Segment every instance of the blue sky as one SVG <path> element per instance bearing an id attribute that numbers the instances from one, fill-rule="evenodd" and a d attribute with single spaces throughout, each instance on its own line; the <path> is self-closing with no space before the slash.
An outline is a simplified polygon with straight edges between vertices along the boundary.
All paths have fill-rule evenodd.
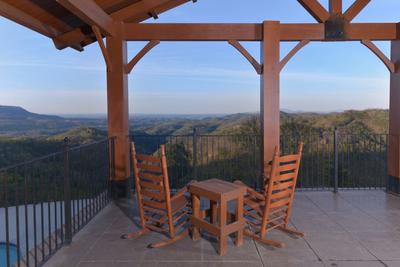
<path id="1" fill-rule="evenodd" d="M 259 77 L 248 62 L 235 50 L 226 43 L 220 42 L 185 43 L 165 42 L 156 47 L 139 63 L 129 77 L 130 101 L 130 113 L 176 113 L 185 114 L 253 112 L 259 110 Z M 5 37 L 0 44 L 0 105 L 19 105 L 33 112 L 53 114 L 106 113 L 106 94 L 105 65 L 97 44 L 89 45 L 82 54 L 69 48 L 62 51 L 55 49 L 51 40 L 12 22 L 0 17 L 0 30 Z M 294 59 L 287 65 L 281 76 L 281 108 L 294 110 L 313 111 L 328 111 L 348 109 L 387 108 L 389 96 L 389 73 L 382 63 L 368 50 L 358 42 L 332 43 L 317 43 L 310 44 L 298 53 Z M 248 1 L 230 0 L 200 0 L 195 4 L 189 3 L 161 15 L 157 22 L 261 22 L 265 20 L 279 20 L 284 23 L 305 22 L 314 22 L 310 15 L 294 0 L 252 0 Z M 400 0 L 373 0 L 367 8 L 356 18 L 354 22 L 400 22 Z M 255 57 L 259 59 L 259 43 L 243 43 Z M 129 53 L 131 58 L 145 43 L 129 43 Z M 282 43 L 282 57 L 296 44 L 292 43 Z M 389 42 L 376 43 L 385 53 L 389 54 Z M 348 7 L 353 1 L 344 0 L 344 8 Z M 320 2 L 327 6 L 328 0 L 324 0 Z"/>

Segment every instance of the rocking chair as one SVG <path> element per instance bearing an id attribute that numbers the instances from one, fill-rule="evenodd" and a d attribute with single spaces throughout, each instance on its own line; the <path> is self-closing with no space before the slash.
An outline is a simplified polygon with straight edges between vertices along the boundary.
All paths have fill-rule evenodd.
<path id="1" fill-rule="evenodd" d="M 284 247 L 283 243 L 274 240 L 266 239 L 266 233 L 274 229 L 277 229 L 285 232 L 303 237 L 304 233 L 288 227 L 289 220 L 291 213 L 297 179 L 298 175 L 302 152 L 303 144 L 298 145 L 298 154 L 283 156 L 279 156 L 279 150 L 276 146 L 270 176 L 265 186 L 264 191 L 260 193 L 251 188 L 247 187 L 247 195 L 244 200 L 244 214 L 249 228 L 245 230 L 245 235 L 251 237 L 255 240 L 265 244 L 280 248 Z M 243 184 L 241 181 L 234 182 Z"/>
<path id="2" fill-rule="evenodd" d="M 188 225 L 190 209 L 188 201 L 185 195 L 187 191 L 187 186 L 180 190 L 175 194 L 171 196 L 165 151 L 165 146 L 161 145 L 160 150 L 162 154 L 158 157 L 150 155 L 136 154 L 135 145 L 133 142 L 131 149 L 136 189 L 140 221 L 142 229 L 136 232 L 120 236 L 124 239 L 130 239 L 138 237 L 153 231 L 159 232 L 166 235 L 169 239 L 156 243 L 150 244 L 148 248 L 159 248 L 176 242 L 189 235 Z"/>

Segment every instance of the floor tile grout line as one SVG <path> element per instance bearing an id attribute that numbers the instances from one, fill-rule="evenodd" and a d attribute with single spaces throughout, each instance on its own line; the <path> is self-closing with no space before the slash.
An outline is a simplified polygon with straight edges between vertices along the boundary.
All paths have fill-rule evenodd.
<path id="1" fill-rule="evenodd" d="M 354 241 L 355 241 L 362 247 L 372 256 L 378 261 L 384 265 L 385 266 L 387 265 L 385 264 L 374 254 L 360 242 L 360 240 L 352 235 L 350 231 L 349 231 L 335 220 L 321 207 L 310 198 L 307 195 L 306 197 L 315 205 L 327 216 L 333 221 L 341 227 L 347 233 L 351 236 Z"/>
<path id="2" fill-rule="evenodd" d="M 311 250 L 320 262 L 325 266 L 325 265 L 322 259 L 318 254 L 313 248 L 306 238 L 305 237 L 301 237 L 306 243 L 307 245 Z M 305 197 L 315 206 L 316 206 L 317 209 L 320 209 L 320 207 L 318 207 L 311 199 L 310 200 L 306 194 Z M 296 230 L 300 230 L 293 221 L 294 220 L 290 220 L 291 224 L 292 223 Z"/>
<path id="3" fill-rule="evenodd" d="M 104 237 L 104 236 L 107 231 L 114 223 L 118 218 L 114 218 L 114 220 L 113 220 L 106 226 L 102 232 L 103 233 L 96 238 L 96 239 L 86 252 L 81 258 L 75 267 L 78 267 L 81 262 L 82 258 L 85 258 L 93 249 L 98 243 L 101 238 Z M 112 203 L 111 202 L 109 207 L 113 208 L 111 207 L 115 204 Z M 115 261 L 110 261 L 113 262 Z"/>
<path id="4" fill-rule="evenodd" d="M 261 262 L 263 267 L 267 267 L 266 266 L 263 260 L 260 252 L 258 246 L 257 242 L 252 238 L 251 239 L 255 246 L 256 250 Z"/>
<path id="5" fill-rule="evenodd" d="M 361 207 L 357 205 L 355 205 L 348 200 L 342 195 L 339 194 L 338 196 L 345 201 L 351 206 L 356 208 L 357 209 L 358 209 L 363 213 L 370 217 L 379 223 L 384 223 L 379 220 L 379 219 L 374 216 L 370 214 L 365 210 Z M 392 228 L 393 231 L 398 232 L 399 232 L 399 230 L 387 224 L 384 224 L 387 226 L 391 228 Z"/>

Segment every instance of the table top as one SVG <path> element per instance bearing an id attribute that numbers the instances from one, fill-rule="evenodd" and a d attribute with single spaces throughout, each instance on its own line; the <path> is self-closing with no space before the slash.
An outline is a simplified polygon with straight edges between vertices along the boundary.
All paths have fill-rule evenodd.
<path id="1" fill-rule="evenodd" d="M 189 186 L 189 191 L 194 194 L 202 196 L 209 198 L 213 200 L 219 200 L 223 199 L 228 200 L 238 197 L 240 195 L 244 195 L 246 191 L 246 186 L 240 185 L 225 181 L 217 179 L 210 179 L 208 180 L 194 183 Z"/>

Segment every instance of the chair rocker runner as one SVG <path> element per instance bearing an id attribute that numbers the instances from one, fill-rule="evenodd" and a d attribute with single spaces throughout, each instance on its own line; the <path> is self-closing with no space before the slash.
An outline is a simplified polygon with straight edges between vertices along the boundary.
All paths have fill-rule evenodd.
<path id="1" fill-rule="evenodd" d="M 304 233 L 288 227 L 289 220 L 291 213 L 294 196 L 301 158 L 303 147 L 301 142 L 298 147 L 298 153 L 293 155 L 279 156 L 279 149 L 277 146 L 275 149 L 270 176 L 265 185 L 264 191 L 260 193 L 251 188 L 247 187 L 247 194 L 244 200 L 244 214 L 249 228 L 245 230 L 245 235 L 251 237 L 255 240 L 265 244 L 280 248 L 284 247 L 283 243 L 274 240 L 266 239 L 266 233 L 274 229 L 278 229 L 284 232 L 304 237 Z M 243 184 L 239 180 L 234 183 Z"/>
<path id="2" fill-rule="evenodd" d="M 156 243 L 149 244 L 149 248 L 157 248 L 172 244 L 186 237 L 189 233 L 188 226 L 190 211 L 189 203 L 185 195 L 187 188 L 185 187 L 172 196 L 170 192 L 169 180 L 167 168 L 167 162 L 165 152 L 165 146 L 161 145 L 160 150 L 162 154 L 158 157 L 150 155 L 136 154 L 135 145 L 136 144 L 132 143 L 132 157 L 138 205 L 142 230 L 121 236 L 124 239 L 129 239 L 141 236 L 151 231 L 159 232 L 166 235 L 169 239 Z"/>

